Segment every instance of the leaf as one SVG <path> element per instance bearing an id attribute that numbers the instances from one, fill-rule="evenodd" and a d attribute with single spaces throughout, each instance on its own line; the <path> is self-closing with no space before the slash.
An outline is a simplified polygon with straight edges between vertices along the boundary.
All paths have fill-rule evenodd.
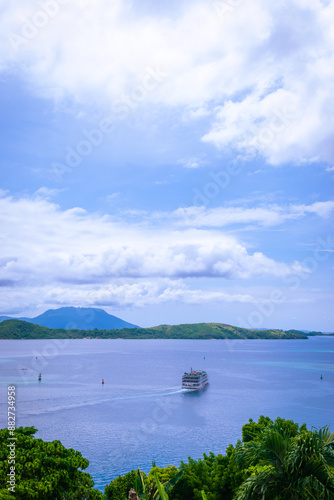
<path id="1" fill-rule="evenodd" d="M 133 487 L 140 499 L 145 499 L 146 495 L 146 491 L 144 482 L 143 478 L 143 474 L 140 470 L 138 467 L 138 469 L 137 476 L 134 483 L 134 487 Z"/>
<path id="2" fill-rule="evenodd" d="M 183 471 L 181 470 L 172 478 L 164 485 L 165 491 L 168 492 L 180 479 L 183 475 Z"/>
<path id="3" fill-rule="evenodd" d="M 156 484 L 159 492 L 160 498 L 160 500 L 169 500 L 169 498 L 163 486 L 160 482 L 158 478 L 156 471 L 154 474 Z"/>

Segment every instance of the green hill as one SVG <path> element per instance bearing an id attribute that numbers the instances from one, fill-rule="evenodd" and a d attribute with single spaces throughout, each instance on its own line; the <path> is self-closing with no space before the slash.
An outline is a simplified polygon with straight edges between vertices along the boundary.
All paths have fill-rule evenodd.
<path id="1" fill-rule="evenodd" d="M 43 339 L 68 338 L 72 339 L 89 338 L 112 339 L 118 338 L 129 339 L 305 339 L 310 335 L 321 335 L 321 332 L 311 332 L 307 334 L 303 332 L 295 330 L 282 331 L 277 329 L 269 330 L 254 330 L 236 327 L 224 324 L 216 323 L 183 324 L 179 325 L 164 325 L 148 328 L 126 328 L 118 330 L 105 330 L 53 329 L 41 326 L 24 321 L 12 319 L 3 321 L 0 325 L 0 339 Z"/>

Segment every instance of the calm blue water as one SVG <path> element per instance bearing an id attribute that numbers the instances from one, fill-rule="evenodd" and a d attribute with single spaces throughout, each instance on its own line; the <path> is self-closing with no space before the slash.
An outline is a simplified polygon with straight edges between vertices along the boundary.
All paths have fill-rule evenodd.
<path id="1" fill-rule="evenodd" d="M 45 440 L 59 439 L 65 446 L 77 449 L 90 461 L 89 471 L 100 489 L 118 475 L 139 467 L 148 472 L 153 459 L 160 465 L 177 464 L 188 457 L 200 458 L 204 452 L 223 453 L 229 443 L 235 444 L 241 436 L 241 427 L 252 417 L 255 421 L 262 413 L 274 419 L 278 416 L 316 427 L 328 425 L 334 430 L 334 338 L 319 338 L 304 340 L 247 340 L 243 341 L 137 340 L 0 341 L 0 428 L 6 427 L 7 406 L 6 401 L 7 385 L 17 385 L 17 426 L 35 426 L 39 431 L 37 436 Z M 184 394 L 180 388 L 182 373 L 191 368 L 207 370 L 210 382 L 207 389 L 199 393 Z M 42 382 L 38 382 L 38 372 L 42 372 Z"/>

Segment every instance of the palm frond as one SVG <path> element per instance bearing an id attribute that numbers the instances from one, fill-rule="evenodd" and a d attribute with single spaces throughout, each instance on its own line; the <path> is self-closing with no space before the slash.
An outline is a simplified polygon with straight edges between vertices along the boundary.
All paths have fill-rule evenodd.
<path id="1" fill-rule="evenodd" d="M 165 491 L 167 492 L 180 480 L 183 475 L 183 470 L 181 470 L 165 484 L 164 485 Z"/>
<path id="2" fill-rule="evenodd" d="M 155 481 L 158 489 L 160 500 L 168 500 L 169 497 L 168 496 L 163 486 L 160 482 L 159 480 L 156 472 L 154 472 Z"/>
<path id="3" fill-rule="evenodd" d="M 325 427 L 319 430 L 317 434 L 318 434 L 321 448 L 326 448 L 328 447 L 332 449 L 334 448 L 334 433 L 331 433 L 327 425 Z"/>
<path id="4" fill-rule="evenodd" d="M 141 500 L 146 498 L 146 491 L 145 484 L 143 478 L 143 474 L 138 467 L 137 475 L 135 479 L 134 485 L 133 487 L 140 499 Z"/>
<path id="5" fill-rule="evenodd" d="M 286 454 L 289 449 L 290 441 L 288 437 L 278 431 L 270 429 L 266 434 L 263 444 L 267 450 L 273 453 L 282 464 Z"/>

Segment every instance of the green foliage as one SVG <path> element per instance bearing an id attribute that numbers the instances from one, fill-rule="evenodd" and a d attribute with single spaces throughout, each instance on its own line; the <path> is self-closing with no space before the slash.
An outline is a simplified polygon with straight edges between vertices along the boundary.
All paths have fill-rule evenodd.
<path id="1" fill-rule="evenodd" d="M 249 419 L 249 422 L 242 427 L 242 439 L 244 443 L 252 441 L 258 437 L 261 433 L 268 425 L 272 424 L 272 420 L 268 417 L 264 417 L 262 414 L 259 418 L 258 422 L 255 422 L 251 419 Z"/>
<path id="2" fill-rule="evenodd" d="M 168 493 L 183 475 L 183 471 L 178 471 L 175 466 L 170 466 L 163 469 L 158 467 L 152 462 L 153 466 L 148 476 L 139 469 L 135 475 L 133 485 L 130 486 L 126 492 L 127 493 L 131 487 L 133 488 L 140 500 L 169 500 Z M 108 495 L 110 491 L 110 486 L 120 478 L 118 478 L 105 488 L 105 494 L 107 499 L 112 498 L 116 498 L 120 500 L 126 498 L 124 493 L 114 497 Z"/>
<path id="3" fill-rule="evenodd" d="M 151 497 L 157 500 L 159 500 L 160 496 L 158 492 L 157 483 L 157 478 L 161 482 L 165 490 L 165 493 L 168 493 L 175 485 L 179 481 L 183 475 L 183 471 L 178 470 L 175 466 L 168 466 L 165 468 L 160 468 L 155 465 L 148 474 L 147 479 L 147 484 L 150 488 Z"/>
<path id="4" fill-rule="evenodd" d="M 148 494 L 150 494 L 146 491 L 145 478 L 145 473 L 139 470 L 138 468 L 138 470 L 133 487 L 139 497 L 140 500 L 147 500 L 148 498 Z"/>
<path id="5" fill-rule="evenodd" d="M 128 494 L 131 488 L 134 484 L 137 476 L 137 471 L 132 470 L 132 471 L 128 473 L 123 476 L 120 476 L 113 480 L 110 484 L 105 487 L 104 495 L 107 500 L 123 500 L 128 498 Z"/>
<path id="6" fill-rule="evenodd" d="M 196 460 L 189 458 L 187 463 L 181 462 L 180 469 L 183 474 L 172 489 L 167 486 L 177 478 L 179 472 L 173 465 L 163 468 L 153 467 L 147 476 L 142 472 L 145 486 L 146 496 L 140 498 L 159 500 L 166 498 L 160 494 L 157 479 L 164 488 L 164 494 L 168 494 L 168 500 L 244 500 L 248 499 L 283 500 L 328 500 L 334 498 L 334 434 L 326 427 L 321 430 L 308 431 L 305 424 L 300 426 L 291 420 L 286 420 L 279 417 L 274 421 L 267 417 L 261 415 L 256 423 L 251 419 L 242 428 L 243 441 L 238 441 L 235 446 L 229 444 L 224 455 L 204 454 L 202 459 Z M 126 500 L 127 494 L 117 497 L 106 497 L 118 500 Z"/>
<path id="7" fill-rule="evenodd" d="M 249 500 L 255 499 L 276 500 L 329 500 L 334 498 L 334 434 L 326 427 L 319 430 L 307 430 L 305 424 L 300 426 L 293 421 L 278 418 L 274 421 L 267 417 L 261 415 L 257 422 L 251 420 L 243 426 L 242 433 L 243 441 L 238 441 L 235 446 L 228 445 L 225 455 L 204 454 L 202 459 L 194 460 L 189 458 L 188 463 L 181 462 L 179 470 L 174 466 L 159 468 L 154 464 L 148 475 L 141 471 L 132 471 L 124 476 L 119 476 L 106 487 L 104 496 L 93 488 L 94 484 L 90 475 L 84 472 L 89 462 L 77 451 L 65 448 L 59 441 L 47 442 L 33 438 L 37 430 L 33 427 L 15 429 L 15 495 L 8 490 L 9 456 L 8 444 L 10 435 L 7 429 L 0 430 L 0 499 L 39 500 L 126 500 L 130 490 L 133 486 L 140 500 Z"/>
<path id="8" fill-rule="evenodd" d="M 238 441 L 235 447 L 233 445 L 229 445 L 226 451 L 226 457 L 222 457 L 224 460 L 224 466 L 215 468 L 213 488 L 215 495 L 214 500 L 223 498 L 226 500 L 232 500 L 236 491 L 240 485 L 247 477 L 245 472 L 239 465 L 237 458 L 238 451 L 242 447 L 242 443 Z"/>
<path id="9" fill-rule="evenodd" d="M 166 493 L 173 488 L 183 475 L 183 471 L 181 470 L 182 471 L 178 471 L 177 474 L 172 477 L 168 482 L 164 483 L 164 485 Z M 155 473 L 155 478 L 156 480 L 157 473 Z"/>
<path id="10" fill-rule="evenodd" d="M 36 431 L 34 427 L 20 428 L 15 429 L 15 461 L 12 466 L 8 462 L 9 450 L 8 446 L 10 436 L 7 429 L 0 430 L 0 499 L 14 498 L 21 500 L 69 500 L 74 499 L 97 500 L 102 499 L 102 494 L 97 490 L 93 489 L 94 483 L 90 475 L 82 471 L 88 467 L 89 463 L 79 452 L 72 449 L 66 449 L 59 441 L 47 442 L 33 437 Z M 9 491 L 7 482 L 10 466 L 15 467 L 15 494 L 8 496 Z"/>
<path id="11" fill-rule="evenodd" d="M 170 494 L 170 500 L 202 500 L 202 490 L 204 490 L 207 496 L 208 500 L 212 500 L 215 498 L 214 493 L 217 487 L 217 479 L 219 483 L 217 475 L 219 469 L 222 465 L 222 459 L 224 462 L 224 458 L 219 454 L 217 458 L 211 451 L 208 455 L 204 454 L 203 459 L 193 460 L 189 456 L 188 463 L 181 462 L 181 470 L 184 472 L 182 477 Z"/>
<path id="12" fill-rule="evenodd" d="M 174 466 L 168 466 L 164 468 L 157 467 L 155 464 L 151 469 L 147 477 L 147 484 L 152 484 L 155 479 L 155 473 L 159 479 L 160 482 L 165 483 L 171 482 L 171 480 L 179 475 L 179 470 Z"/>
<path id="13" fill-rule="evenodd" d="M 301 427 L 296 423 L 291 420 L 286 420 L 279 417 L 274 422 L 268 417 L 261 415 L 259 418 L 258 422 L 254 422 L 251 418 L 249 422 L 242 427 L 242 438 L 244 443 L 255 440 L 259 439 L 261 436 L 263 431 L 269 427 L 273 427 L 281 429 L 281 430 L 291 437 L 293 437 L 304 430 L 306 430 L 306 426 L 304 423 Z"/>
<path id="14" fill-rule="evenodd" d="M 57 339 L 68 338 L 72 339 L 81 338 L 95 338 L 110 339 L 114 338 L 133 339 L 307 339 L 307 335 L 301 331 L 292 330 L 285 332 L 281 330 L 252 330 L 223 324 L 215 323 L 184 324 L 180 325 L 162 325 L 150 328 L 127 328 L 119 330 L 105 330 L 53 329 L 33 324 L 25 321 L 12 319 L 0 322 L 0 339 Z"/>
<path id="15" fill-rule="evenodd" d="M 241 485 L 236 496 L 236 500 L 246 500 L 259 497 L 276 500 L 327 499 L 334 499 L 334 433 L 330 433 L 327 427 L 319 430 L 307 431 L 304 425 L 296 430 L 296 424 L 290 421 L 284 421 L 284 426 L 282 419 L 278 419 L 270 425 L 267 425 L 255 440 L 246 443 L 239 451 L 238 455 L 240 466 L 247 469 L 249 476 Z"/>
<path id="16" fill-rule="evenodd" d="M 158 496 L 159 500 L 169 500 L 169 498 L 164 487 L 159 480 L 159 479 L 156 472 L 154 473 L 155 483 L 156 483 L 159 495 Z"/>

